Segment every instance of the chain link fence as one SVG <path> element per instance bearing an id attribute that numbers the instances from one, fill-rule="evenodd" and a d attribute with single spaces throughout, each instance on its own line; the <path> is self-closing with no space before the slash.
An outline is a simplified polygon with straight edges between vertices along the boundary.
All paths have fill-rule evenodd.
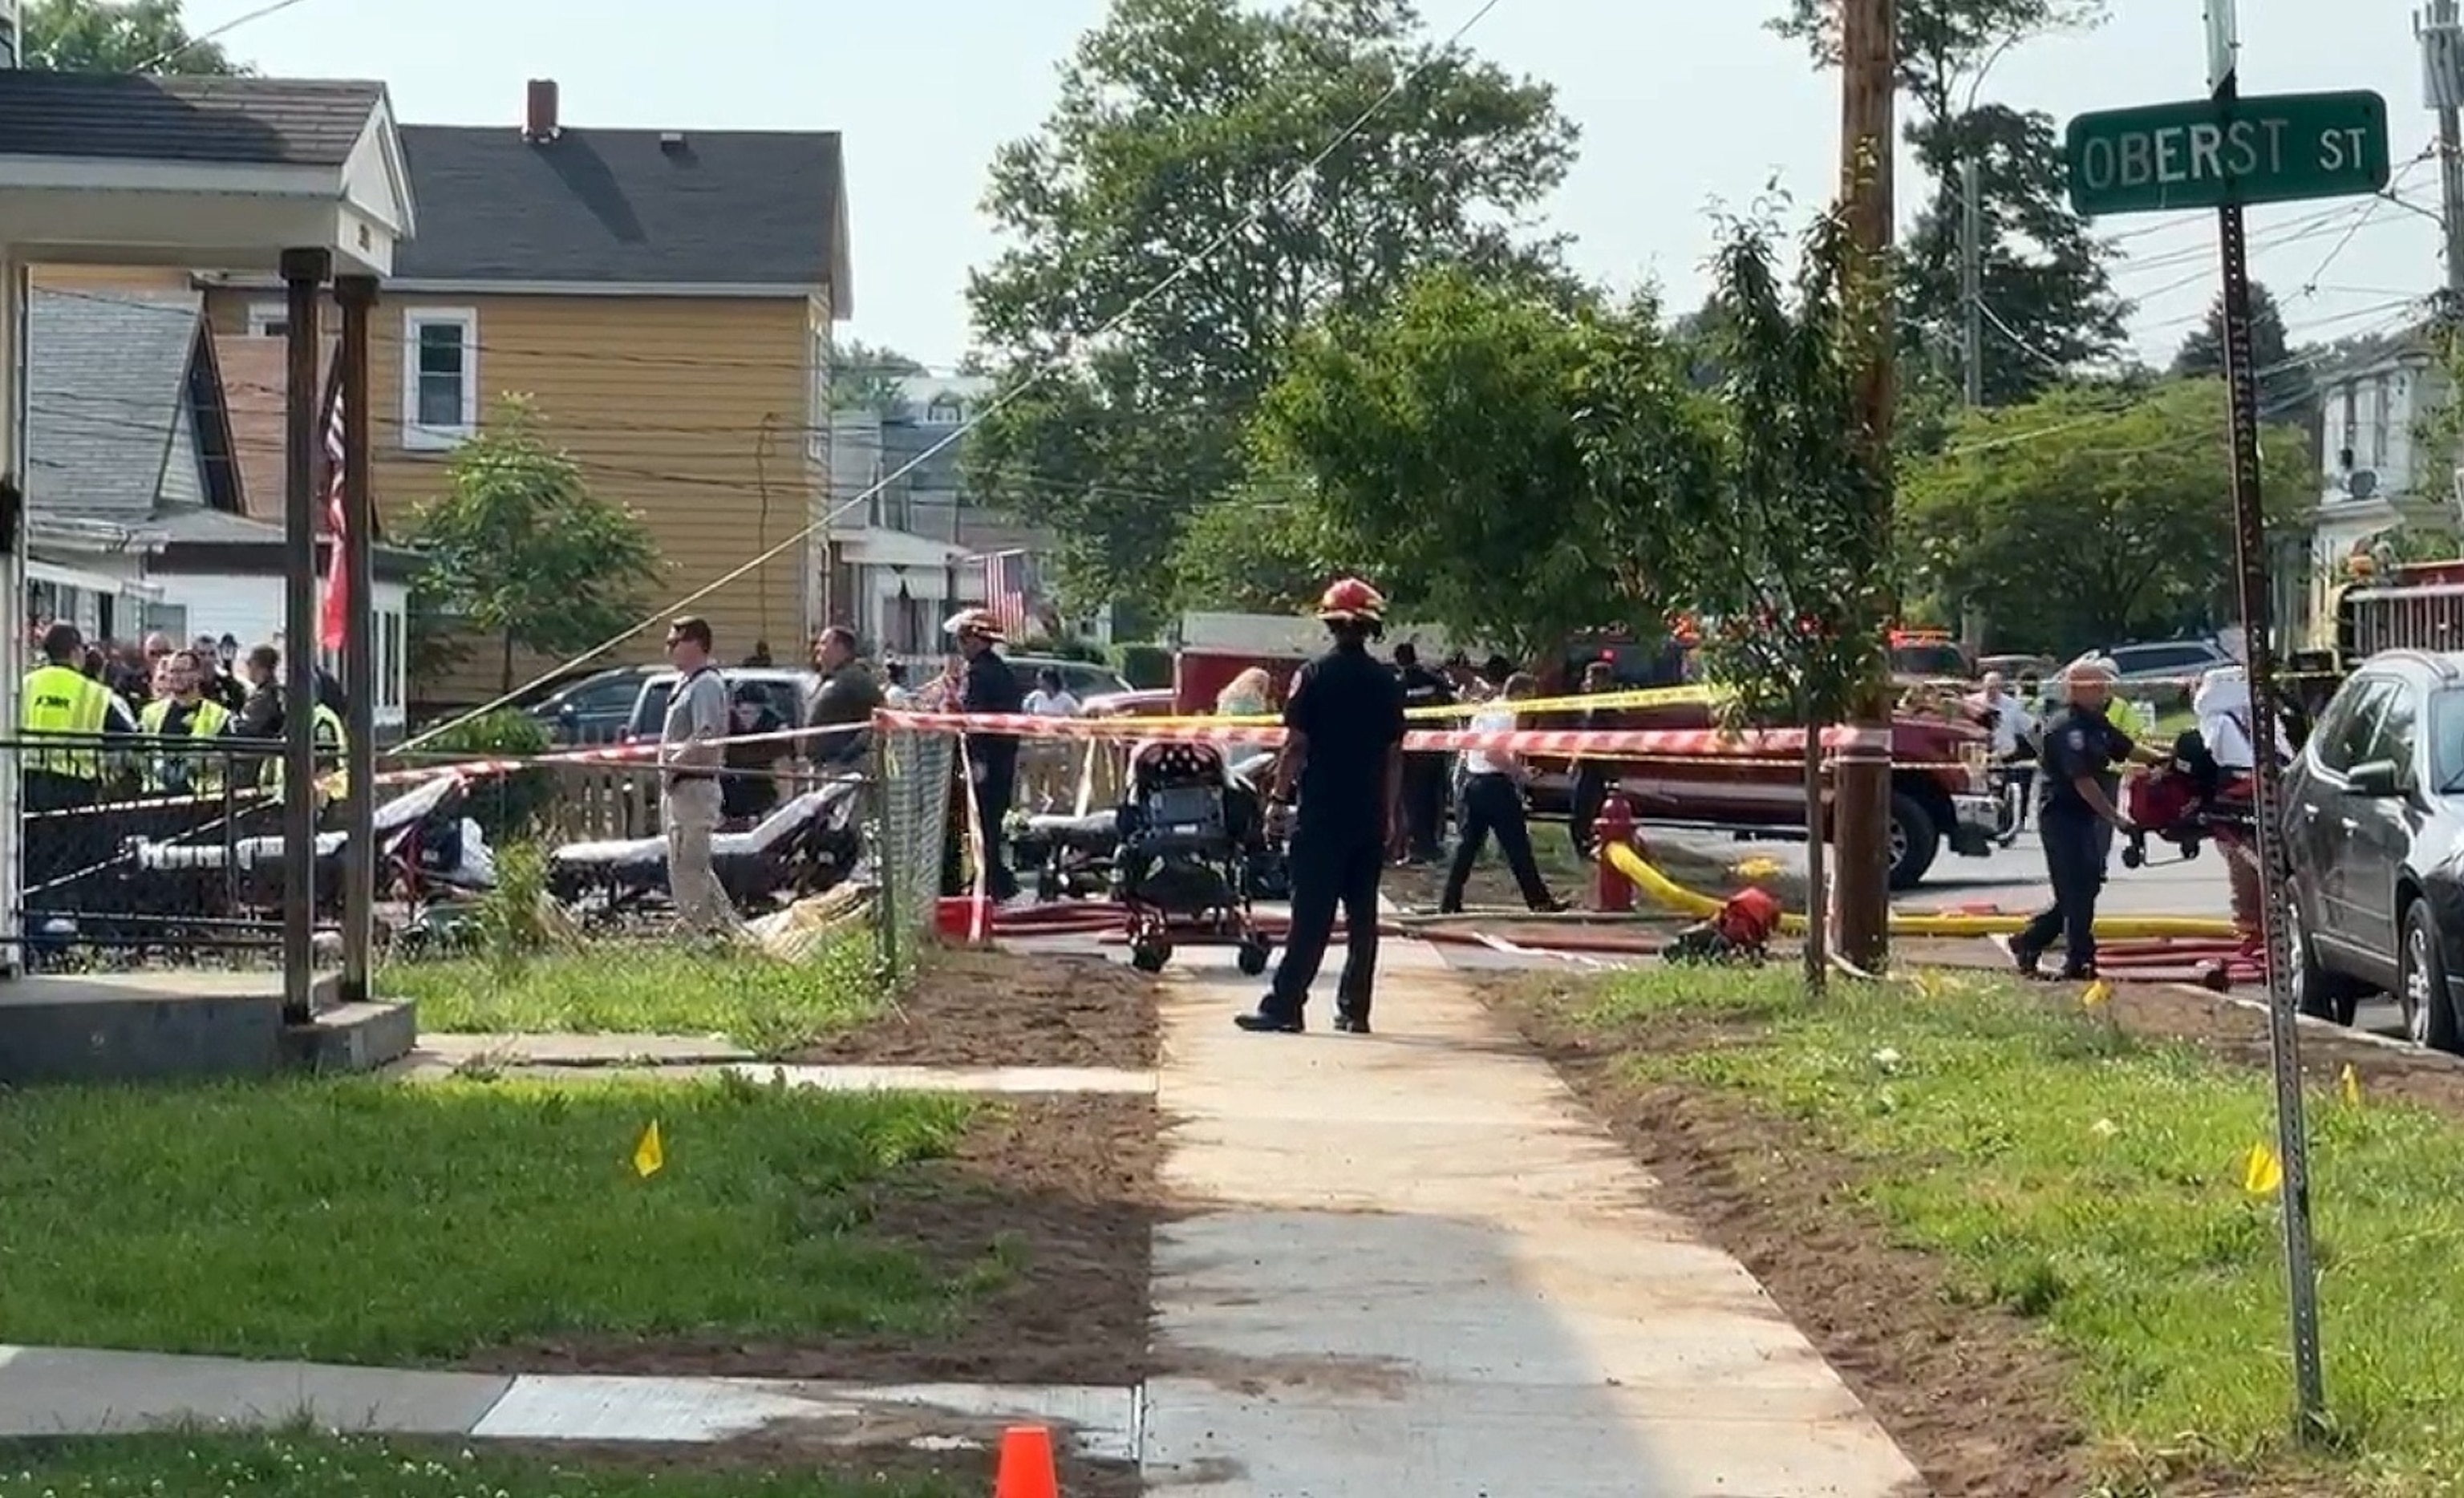
<path id="1" fill-rule="evenodd" d="M 903 982 L 912 973 L 922 943 L 934 926 L 948 848 L 957 740 L 948 734 L 877 728 L 874 735 L 870 782 L 872 800 L 865 827 L 875 879 L 875 911 L 882 964 L 893 982 Z"/>

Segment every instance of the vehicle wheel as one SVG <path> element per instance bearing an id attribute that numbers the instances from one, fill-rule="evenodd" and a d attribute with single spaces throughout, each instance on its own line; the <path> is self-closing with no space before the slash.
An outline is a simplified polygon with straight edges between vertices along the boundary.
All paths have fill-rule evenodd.
<path id="1" fill-rule="evenodd" d="M 1168 944 L 1157 942 L 1141 942 L 1132 947 L 1131 963 L 1137 971 L 1150 974 L 1159 973 L 1167 963 L 1171 950 Z"/>
<path id="2" fill-rule="evenodd" d="M 2287 885 L 2284 912 L 2294 1003 L 2299 1013 L 2350 1027 L 2354 1022 L 2364 988 L 2350 978 L 2322 967 L 2310 938 L 2297 886 Z"/>
<path id="3" fill-rule="evenodd" d="M 1939 853 L 1941 834 L 1934 817 L 1921 802 L 1906 793 L 1894 790 L 1890 798 L 1888 830 L 1888 888 L 1895 892 L 1913 889 L 1920 883 Z"/>
<path id="4" fill-rule="evenodd" d="M 1262 939 L 1253 938 L 1241 942 L 1235 958 L 1239 972 L 1246 977 L 1257 977 L 1265 974 L 1272 954 L 1271 946 Z"/>
<path id="5" fill-rule="evenodd" d="M 2402 925 L 2400 976 L 2398 999 L 2409 1033 L 2415 1043 L 2435 1050 L 2453 1053 L 2459 1049 L 2457 1019 L 2449 994 L 2439 936 L 2427 902 L 2416 898 L 2406 910 Z"/>

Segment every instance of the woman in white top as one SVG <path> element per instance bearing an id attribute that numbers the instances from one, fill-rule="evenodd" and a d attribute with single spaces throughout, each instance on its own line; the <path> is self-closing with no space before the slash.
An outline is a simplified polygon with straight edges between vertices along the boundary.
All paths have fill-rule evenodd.
<path id="1" fill-rule="evenodd" d="M 1568 908 L 1547 889 L 1533 856 L 1524 802 L 1528 769 L 1520 755 L 1502 749 L 1466 750 L 1459 839 L 1441 899 L 1441 913 L 1461 912 L 1467 877 L 1493 831 L 1528 906 L 1534 911 L 1554 912 Z M 1507 678 L 1499 704 L 1473 716 L 1466 727 L 1471 733 L 1509 733 L 1517 726 L 1512 701 L 1530 698 L 1537 690 L 1536 680 L 1526 672 L 1513 672 Z"/>

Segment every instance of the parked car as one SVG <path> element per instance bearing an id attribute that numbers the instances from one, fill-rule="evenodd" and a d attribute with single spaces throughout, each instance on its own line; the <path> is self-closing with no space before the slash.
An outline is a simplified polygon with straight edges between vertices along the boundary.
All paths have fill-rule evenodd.
<path id="1" fill-rule="evenodd" d="M 2101 657 L 2110 661 L 2115 669 L 2117 694 L 2148 704 L 2160 712 L 2189 706 L 2202 676 L 2211 670 L 2234 663 L 2232 654 L 2217 640 L 2207 639 L 2127 644 L 2083 653 L 2071 664 Z M 2047 681 L 2048 700 L 2059 699 L 2059 680 Z"/>
<path id="2" fill-rule="evenodd" d="M 819 693 L 820 677 L 810 670 L 773 668 L 721 668 L 719 673 L 732 694 L 748 682 L 761 691 L 766 705 L 790 726 L 801 727 L 806 722 L 813 698 Z M 680 676 L 672 668 L 659 668 L 640 683 L 623 736 L 627 742 L 657 738 L 663 732 L 666 715 Z"/>
<path id="3" fill-rule="evenodd" d="M 2442 1051 L 2464 1051 L 2464 654 L 2401 650 L 2373 655 L 2338 690 L 2315 726 L 2287 778 L 2281 816 L 2291 872 L 2289 937 L 2296 997 L 2304 1012 L 2350 1024 L 2361 998 L 2376 990 L 2392 995 L 2415 1042 Z"/>
<path id="4" fill-rule="evenodd" d="M 1025 691 L 1034 691 L 1036 674 L 1046 668 L 1058 673 L 1065 689 L 1084 704 L 1098 696 L 1110 696 L 1135 691 L 1125 679 L 1108 666 L 1084 660 L 1018 655 L 1005 656 Z"/>
<path id="5" fill-rule="evenodd" d="M 2063 664 L 2052 656 L 2029 653 L 2008 653 L 1981 657 L 1976 664 L 1978 680 L 1987 674 L 1999 673 L 2008 685 L 2014 687 L 2022 678 L 2033 677 L 2041 683 L 2055 679 Z"/>
<path id="6" fill-rule="evenodd" d="M 663 668 L 644 666 L 626 666 L 597 672 L 562 686 L 527 710 L 547 731 L 555 743 L 566 746 L 590 746 L 615 742 L 627 732 L 644 681 Z"/>

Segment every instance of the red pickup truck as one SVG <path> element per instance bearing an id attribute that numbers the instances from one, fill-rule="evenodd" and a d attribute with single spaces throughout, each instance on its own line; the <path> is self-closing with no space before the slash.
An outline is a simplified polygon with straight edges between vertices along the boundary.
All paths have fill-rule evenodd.
<path id="1" fill-rule="evenodd" d="M 1999 808 L 1985 783 L 1990 736 L 1980 727 L 1909 715 L 1895 721 L 1892 732 L 1891 888 L 1905 890 L 1920 883 L 1946 846 L 1961 856 L 1985 856 L 1992 850 Z M 1793 758 L 1710 755 L 1614 760 L 1611 772 L 1644 822 L 1729 832 L 1745 837 L 1801 840 L 1806 821 L 1801 767 Z M 1255 629 L 1231 628 L 1235 616 L 1203 616 L 1212 628 L 1187 628 L 1176 665 L 1175 712 L 1210 713 L 1215 694 L 1243 668 L 1266 666 L 1278 694 L 1318 634 L 1290 621 L 1261 621 Z M 1684 681 L 1683 653 L 1600 634 L 1570 642 L 1560 659 L 1540 672 L 1547 696 L 1569 695 L 1590 662 L 1607 661 L 1619 690 L 1670 686 Z M 1604 714 L 1597 727 L 1701 732 L 1718 726 L 1712 697 L 1707 690 L 1695 698 Z M 1568 782 L 1565 762 L 1538 759 L 1532 790 L 1535 810 L 1563 814 Z M 1531 727 L 1576 727 L 1574 714 L 1535 715 Z"/>

